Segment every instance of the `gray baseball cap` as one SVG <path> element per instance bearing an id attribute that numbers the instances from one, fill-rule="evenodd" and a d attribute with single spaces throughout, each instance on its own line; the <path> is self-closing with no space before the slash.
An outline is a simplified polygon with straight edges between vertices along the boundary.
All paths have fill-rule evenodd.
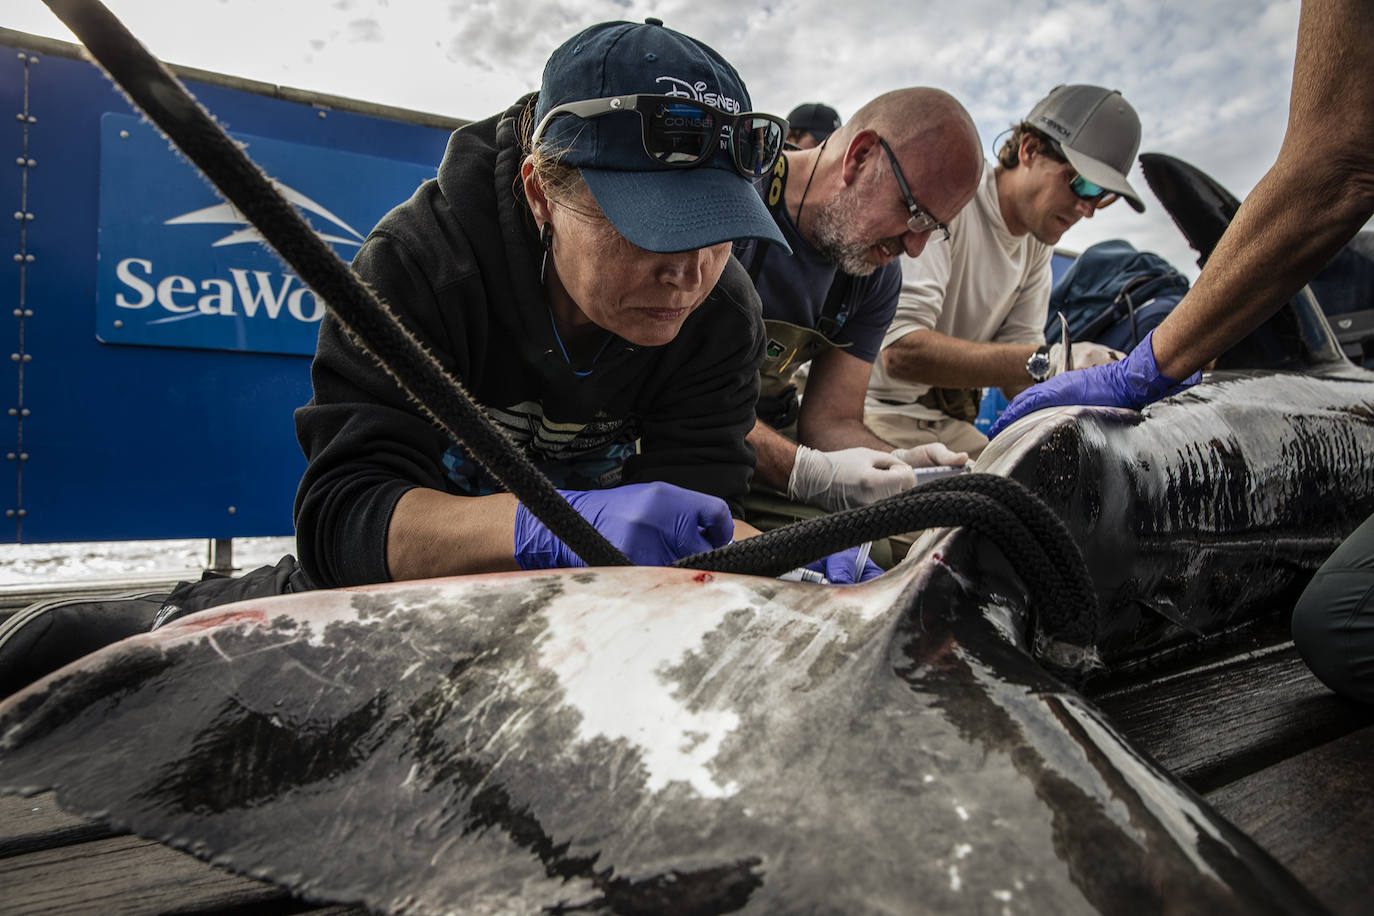
<path id="1" fill-rule="evenodd" d="M 1056 141 L 1062 148 L 1070 164 L 1087 180 L 1124 197 L 1137 212 L 1145 212 L 1144 203 L 1126 177 L 1134 164 L 1140 141 L 1141 129 L 1137 113 L 1118 91 L 1092 85 L 1075 84 L 1057 86 L 1032 109 L 1025 121 Z"/>

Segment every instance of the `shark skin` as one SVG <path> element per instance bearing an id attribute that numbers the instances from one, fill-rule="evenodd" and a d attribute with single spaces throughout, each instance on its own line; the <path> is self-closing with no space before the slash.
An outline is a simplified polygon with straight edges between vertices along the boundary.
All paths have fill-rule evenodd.
<path id="1" fill-rule="evenodd" d="M 1374 512 L 1374 476 L 1368 473 L 1368 456 L 1374 453 L 1374 374 L 1345 362 L 1320 373 L 1230 371 L 1211 373 L 1203 383 L 1138 411 L 1096 407 L 1063 407 L 1031 414 L 1002 432 L 980 457 L 976 470 L 1012 477 L 1033 490 L 1064 520 L 1086 563 L 1098 597 L 1098 611 L 1088 619 L 1034 620 L 1028 637 L 1036 657 L 1062 675 L 1086 677 L 1291 608 L 1310 577 L 1337 545 Z"/>
<path id="2" fill-rule="evenodd" d="M 1323 911 L 1287 870 L 1134 747 L 1073 686 L 1075 678 L 1269 614 L 1374 507 L 1366 457 L 1374 450 L 1374 376 L 1348 365 L 1318 374 L 1226 372 L 1142 412 L 1074 406 L 1030 415 L 1008 429 L 981 457 L 977 469 L 1018 478 L 1057 511 L 1083 552 L 1097 595 L 1096 614 L 1032 614 L 1026 586 L 992 542 L 963 527 L 925 532 L 897 568 L 863 585 L 836 587 L 671 568 L 603 568 L 496 574 L 304 593 L 223 606 L 113 644 L 54 673 L 0 703 L 0 791 L 28 794 L 55 788 L 60 804 L 321 902 L 361 902 L 381 913 L 629 913 L 1286 913 Z"/>
<path id="3" fill-rule="evenodd" d="M 0 705 L 0 788 L 24 794 L 54 788 L 67 811 L 105 820 L 317 901 L 361 902 L 381 912 L 908 913 L 1321 912 L 1305 890 L 1256 845 L 1130 746 L 1087 701 L 1048 674 L 1024 649 L 1025 594 L 995 549 L 957 529 L 929 533 L 899 568 L 862 586 L 828 587 L 673 569 L 624 568 L 490 575 L 311 593 L 230 605 L 115 644 L 45 678 Z"/>

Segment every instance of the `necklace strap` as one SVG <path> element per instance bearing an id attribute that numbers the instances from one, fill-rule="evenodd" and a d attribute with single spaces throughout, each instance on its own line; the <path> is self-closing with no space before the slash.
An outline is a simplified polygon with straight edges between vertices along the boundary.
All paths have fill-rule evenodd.
<path id="1" fill-rule="evenodd" d="M 828 137 L 819 145 L 817 154 L 810 172 L 799 203 L 797 214 L 795 220 L 798 232 L 801 233 L 802 229 L 801 224 L 801 216 L 803 207 L 818 165 L 823 155 L 824 150 L 828 141 Z"/>
<path id="2" fill-rule="evenodd" d="M 579 378 L 584 378 L 592 374 L 594 367 L 605 351 L 614 335 L 608 331 L 602 344 L 586 369 L 580 370 L 573 368 L 568 352 L 561 338 L 550 306 L 547 310 L 552 330 L 560 351 L 571 372 Z"/>

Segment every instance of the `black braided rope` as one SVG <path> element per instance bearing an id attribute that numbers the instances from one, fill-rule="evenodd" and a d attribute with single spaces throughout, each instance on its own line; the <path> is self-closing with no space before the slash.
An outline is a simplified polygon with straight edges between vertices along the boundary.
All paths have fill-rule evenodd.
<path id="1" fill-rule="evenodd" d="M 127 31 L 121 22 L 97 0 L 43 0 L 77 36 L 118 87 L 254 225 L 291 269 L 318 294 L 357 342 L 369 352 L 419 408 L 447 436 L 462 443 L 513 494 L 589 565 L 629 565 L 629 560 L 558 494 L 553 485 L 487 416 L 462 387 L 403 325 L 394 312 L 374 295 L 312 229 L 183 85 Z"/>
<path id="2" fill-rule="evenodd" d="M 1037 620 L 1059 632 L 1080 627 L 1096 608 L 1096 595 L 1080 552 L 1064 522 L 1036 494 L 1012 479 L 990 474 L 966 474 L 935 480 L 874 504 L 790 525 L 727 546 L 678 561 L 675 566 L 716 571 L 776 575 L 867 540 L 935 527 L 966 525 L 992 541 L 1026 583 Z"/>

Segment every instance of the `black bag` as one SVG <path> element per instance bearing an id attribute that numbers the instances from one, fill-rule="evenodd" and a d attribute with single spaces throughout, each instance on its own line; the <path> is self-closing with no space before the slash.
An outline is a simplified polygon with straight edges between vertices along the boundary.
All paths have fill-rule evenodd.
<path id="1" fill-rule="evenodd" d="M 209 608 L 244 600 L 312 590 L 314 586 L 300 567 L 294 555 L 286 555 L 275 565 L 263 566 L 237 577 L 230 577 L 207 570 L 197 582 L 180 582 L 166 598 L 151 627 L 155 629 L 181 617 Z"/>
<path id="2" fill-rule="evenodd" d="M 1090 246 L 1072 264 L 1052 288 L 1045 334 L 1046 342 L 1053 343 L 1060 340 L 1058 313 L 1064 313 L 1072 340 L 1096 342 L 1128 353 L 1170 313 L 1188 290 L 1190 282 L 1168 262 L 1152 252 L 1138 251 L 1125 240 L 1109 240 Z"/>
<path id="3" fill-rule="evenodd" d="M 86 595 L 42 600 L 20 610 L 0 624 L 0 699 L 73 661 L 128 636 L 148 632 L 167 596 L 165 592 L 141 591 L 107 595 Z"/>
<path id="4" fill-rule="evenodd" d="M 315 587 L 289 554 L 273 566 L 263 566 L 235 578 L 208 571 L 198 581 L 178 583 L 170 593 L 147 591 L 113 595 L 58 598 L 37 602 L 0 623 L 0 698 L 5 696 L 83 656 L 125 638 L 147 632 L 190 613 L 238 601 L 310 590 Z"/>

